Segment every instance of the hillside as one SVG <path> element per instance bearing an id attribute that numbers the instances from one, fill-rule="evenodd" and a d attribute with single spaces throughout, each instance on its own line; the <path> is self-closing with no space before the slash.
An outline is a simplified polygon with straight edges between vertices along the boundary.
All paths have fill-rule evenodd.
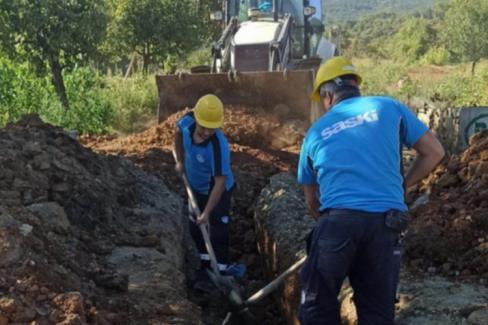
<path id="1" fill-rule="evenodd" d="M 400 14 L 402 13 L 421 12 L 431 7 L 435 4 L 436 0 L 363 0 L 359 1 L 355 0 L 325 0 L 326 24 L 337 23 L 346 20 L 353 20 L 365 15 L 382 12 L 391 12 Z"/>

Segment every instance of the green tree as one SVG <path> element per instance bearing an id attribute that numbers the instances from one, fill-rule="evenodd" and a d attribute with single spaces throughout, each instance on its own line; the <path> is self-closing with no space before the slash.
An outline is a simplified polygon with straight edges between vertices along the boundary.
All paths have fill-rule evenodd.
<path id="1" fill-rule="evenodd" d="M 205 36 L 206 32 L 202 23 L 205 10 L 200 2 L 195 0 L 124 0 L 116 2 L 115 13 L 109 27 L 109 40 L 112 50 L 128 54 L 135 52 L 143 58 L 143 69 L 146 73 L 149 65 L 157 60 L 164 63 L 171 57 L 184 56 L 197 47 Z"/>
<path id="2" fill-rule="evenodd" d="M 472 62 L 471 69 L 472 74 L 474 74 L 476 65 L 481 58 L 488 57 L 488 1 L 484 0 L 453 0 L 446 14 L 444 22 L 444 34 L 445 42 L 450 45 L 451 50 L 464 60 Z"/>
<path id="3" fill-rule="evenodd" d="M 399 30 L 392 39 L 389 45 L 390 49 L 391 55 L 398 60 L 408 62 L 412 62 L 416 61 L 426 54 L 432 45 L 435 44 L 437 39 L 436 32 L 430 21 L 423 19 L 413 18 L 404 22 Z"/>
<path id="4" fill-rule="evenodd" d="M 103 1 L 91 0 L 68 0 L 64 1 L 54 0 L 0 0 L 0 46 L 4 47 L 12 59 L 24 54 L 28 60 L 35 65 L 38 72 L 44 72 L 50 70 L 54 87 L 63 106 L 67 111 L 69 104 L 62 73 L 64 68 L 71 67 L 80 62 L 85 62 L 97 53 L 97 47 L 104 36 L 106 28 L 106 15 Z"/>

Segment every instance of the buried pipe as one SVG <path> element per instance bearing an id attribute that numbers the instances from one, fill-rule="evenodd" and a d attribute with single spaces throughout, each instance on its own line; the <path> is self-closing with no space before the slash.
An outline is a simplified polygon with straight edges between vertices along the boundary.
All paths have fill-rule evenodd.
<path id="1" fill-rule="evenodd" d="M 228 325 L 231 321 L 234 314 L 239 315 L 243 314 L 249 318 L 252 318 L 252 315 L 249 310 L 249 306 L 258 302 L 268 295 L 274 291 L 291 275 L 295 272 L 302 266 L 305 261 L 307 256 L 304 256 L 296 262 L 281 274 L 275 279 L 259 290 L 241 304 L 240 309 L 236 312 L 228 312 L 225 318 L 221 325 Z"/>

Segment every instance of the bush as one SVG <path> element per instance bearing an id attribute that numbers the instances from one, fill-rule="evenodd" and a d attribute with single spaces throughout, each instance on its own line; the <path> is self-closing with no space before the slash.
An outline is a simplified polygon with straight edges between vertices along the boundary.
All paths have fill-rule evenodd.
<path id="1" fill-rule="evenodd" d="M 68 98 L 70 101 L 70 108 L 67 112 L 59 106 L 55 111 L 49 110 L 57 115 L 53 115 L 45 116 L 53 123 L 69 129 L 76 129 L 83 133 L 100 134 L 107 132 L 114 118 L 114 113 L 112 99 L 107 94 L 105 87 L 105 79 L 94 70 L 89 68 L 77 68 L 72 71 L 64 75 L 65 84 Z"/>
<path id="2" fill-rule="evenodd" d="M 447 64 L 449 59 L 449 55 L 448 51 L 444 48 L 442 48 L 436 47 L 438 48 L 433 48 L 429 49 L 425 55 L 421 58 L 420 63 L 422 64 L 443 65 Z"/>
<path id="3" fill-rule="evenodd" d="M 488 71 L 485 70 L 474 77 L 470 75 L 460 74 L 450 76 L 438 83 L 430 87 L 426 88 L 426 95 L 427 95 L 441 101 L 446 101 L 452 103 L 457 107 L 482 106 L 488 106 Z"/>
<path id="4" fill-rule="evenodd" d="M 112 105 L 104 90 L 104 79 L 91 69 L 87 68 L 77 68 L 70 72 L 64 73 L 65 84 L 68 98 L 70 102 L 70 110 L 66 111 L 62 108 L 49 77 L 38 77 L 30 70 L 28 64 L 18 64 L 4 58 L 0 58 L 0 105 L 0 125 L 4 125 L 8 122 L 14 121 L 29 113 L 37 113 L 47 122 L 69 129 L 76 129 L 83 133 L 101 134 L 109 130 L 113 117 Z"/>
<path id="5" fill-rule="evenodd" d="M 406 75 L 407 70 L 407 66 L 390 60 L 383 60 L 379 61 L 367 60 L 358 61 L 354 60 L 358 65 L 363 78 L 363 83 L 361 88 L 364 95 L 396 95 L 398 81 Z"/>
<path id="6" fill-rule="evenodd" d="M 17 64 L 5 58 L 0 58 L 0 126 L 12 121 L 19 119 L 22 115 L 34 112 L 39 112 L 44 111 L 46 107 L 50 107 L 52 103 L 57 101 L 53 88 L 47 78 L 39 78 L 30 71 L 27 64 Z"/>
<path id="7" fill-rule="evenodd" d="M 114 119 L 112 123 L 112 128 L 123 133 L 128 133 L 142 130 L 150 121 L 154 121 L 157 117 L 158 95 L 154 76 L 145 76 L 142 74 L 136 74 L 124 81 L 122 77 L 115 77 L 107 78 L 107 89 L 105 90 L 107 97 L 109 97 L 112 103 L 114 111 Z"/>
<path id="8" fill-rule="evenodd" d="M 191 68 L 192 67 L 202 65 L 206 65 L 210 66 L 211 64 L 212 59 L 211 50 L 210 46 L 195 50 L 195 51 L 191 52 L 186 61 L 186 66 Z"/>

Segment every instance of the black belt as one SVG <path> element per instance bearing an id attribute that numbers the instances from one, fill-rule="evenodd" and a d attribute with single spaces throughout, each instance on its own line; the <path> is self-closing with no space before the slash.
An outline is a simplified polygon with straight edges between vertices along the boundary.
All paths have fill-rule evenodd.
<path id="1" fill-rule="evenodd" d="M 368 216 L 385 216 L 387 212 L 370 212 L 361 210 L 347 209 L 326 209 L 320 212 L 320 216 L 328 216 L 347 215 Z"/>

